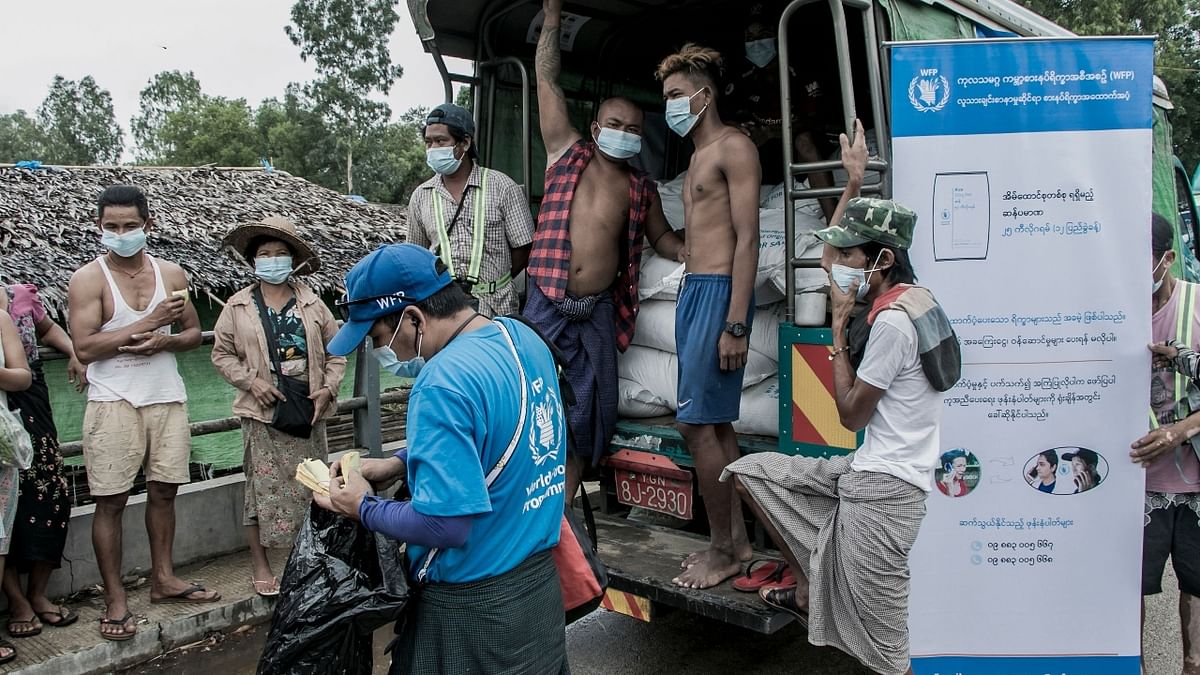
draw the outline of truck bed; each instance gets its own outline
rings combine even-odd
[[[683,439],[674,427],[675,419],[674,414],[660,417],[637,419],[622,419],[618,421],[617,428],[609,448],[609,452],[614,452],[622,448],[648,451],[668,457],[678,465],[692,467],[693,462],[683,443]],[[738,434],[737,439],[742,455],[754,452],[780,452],[779,438],[774,437]],[[653,439],[654,447],[647,447],[638,440]]]
[[[761,601],[755,593],[737,592],[727,581],[711,589],[702,590],[684,589],[673,585],[670,580],[680,573],[679,563],[685,556],[706,546],[707,538],[658,526],[639,524],[623,518],[596,514],[600,559],[608,567],[610,588],[646,598],[656,605],[672,607],[765,634],[772,634],[795,619],[790,614],[774,610]]]

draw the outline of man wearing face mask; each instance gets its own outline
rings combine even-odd
[[[560,71],[561,0],[546,0],[536,59],[540,127],[547,154],[545,191],[531,257],[525,314],[563,352],[570,366],[566,374],[578,398],[570,413],[576,451],[568,461],[568,498],[573,498],[586,465],[596,465],[613,435],[617,419],[617,351],[624,351],[631,342],[638,308],[637,290],[642,250],[647,239],[664,258],[682,261],[683,241],[668,225],[653,181],[645,174],[627,163],[640,153],[643,113],[632,101],[617,97],[602,101],[585,137],[570,123],[565,96],[557,81]]]
[[[542,338],[516,318],[489,320],[473,310],[442,262],[427,250],[407,243],[381,247],[356,264],[346,276],[347,295],[337,303],[347,321],[327,347],[331,355],[349,354],[369,335],[385,368],[416,376],[408,403],[407,448],[391,458],[363,460],[360,474],[333,467],[329,497],[317,496],[318,505],[360,522],[369,529],[406,543],[411,575],[422,587],[413,597],[393,657],[391,673],[528,673],[537,675],[567,672],[563,607],[558,575],[549,550],[557,544],[564,503],[566,429],[555,361]],[[399,480],[406,480],[412,500],[400,501],[373,496],[372,488],[381,489]]]
[[[794,572],[796,587],[760,590],[760,596],[768,605],[790,612],[807,624],[811,644],[837,646],[875,672],[887,675],[911,673],[908,630],[908,555],[918,533],[941,450],[939,435],[942,394],[958,381],[961,365],[958,342],[945,314],[928,290],[912,285],[916,278],[908,256],[916,220],[914,212],[890,200],[857,198],[868,156],[860,124],[853,145],[842,135],[843,159],[850,181],[837,208],[835,224],[816,234],[826,244],[822,264],[831,278],[834,385],[835,402],[843,427],[865,431],[863,444],[851,455],[832,459],[785,456],[780,453],[755,453],[729,465],[721,478],[730,481],[763,524]],[[857,299],[866,303],[870,333],[860,365],[851,365],[847,327]]]
[[[186,300],[188,279],[179,265],[151,257],[145,251],[146,235],[154,226],[145,195],[135,186],[117,185],[106,188],[98,198],[97,221],[100,244],[109,251],[75,272],[69,284],[69,326],[78,359],[88,366],[88,400],[83,423],[83,452],[90,491],[96,501],[92,535],[97,562],[104,584],[107,608],[100,624],[100,635],[109,640],[129,640],[138,630],[122,584],[122,513],[139,469],[144,466],[147,492],[146,522],[151,548],[151,601],[204,603],[219,600],[219,594],[175,577],[172,566],[172,548],[175,532],[174,499],[179,485],[189,482],[190,431],[186,406],[187,396],[174,354],[197,347],[202,338],[194,305]]]
[[[776,37],[778,16],[769,16],[761,2],[751,6],[750,20],[744,31],[744,63],[726,87],[724,95],[732,112],[731,119],[750,135],[759,151],[763,185],[774,185],[784,182],[782,123],[783,114],[779,83],[780,69]],[[837,111],[841,103],[828,100],[821,78],[793,54],[789,70],[792,86],[792,119],[795,138],[793,151],[797,162],[820,162],[828,152],[822,137],[826,116]],[[834,184],[832,174],[826,171],[807,174],[810,186],[816,188],[830,187]],[[828,197],[819,201],[826,218],[831,218],[837,200]]]
[[[1152,260],[1152,350],[1150,431],[1132,445],[1131,459],[1145,467],[1145,514],[1142,577],[1142,595],[1161,593],[1163,572],[1169,557],[1172,562],[1180,589],[1179,611],[1183,635],[1184,673],[1191,675],[1200,673],[1200,595],[1200,467],[1200,387],[1191,376],[1196,372],[1177,356],[1200,350],[1200,316],[1196,305],[1198,285],[1175,279],[1170,270],[1176,261],[1174,226],[1159,214],[1153,214],[1151,225]]]
[[[672,582],[688,588],[710,588],[739,573],[752,554],[739,501],[731,486],[719,483],[721,470],[740,455],[732,424],[739,417],[742,386],[754,309],[754,286],[759,254],[759,160],[753,143],[734,127],[724,124],[718,112],[718,84],[722,74],[722,58],[716,51],[690,43],[660,63],[655,75],[662,81],[667,125],[676,135],[693,140],[694,147],[683,192],[687,233],[686,273],[679,292],[676,314],[676,340],[679,367],[676,424],[693,458],[710,526],[710,548],[690,555],[680,564],[685,570]]]
[[[436,174],[415,189],[409,200],[407,241],[436,251],[448,267],[451,274],[477,302],[479,311],[488,317],[515,313],[518,308],[518,296],[512,280],[525,269],[534,232],[533,220],[523,190],[506,174],[477,165],[478,153],[474,137],[474,122],[468,110],[448,103],[437,106],[427,116],[423,132],[428,165]]]

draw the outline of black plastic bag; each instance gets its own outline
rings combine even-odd
[[[286,565],[280,584],[280,592],[265,647],[257,669],[258,675],[283,675],[370,674],[372,670],[372,632],[400,618],[409,596],[404,557],[399,542],[367,530],[358,523],[312,504]]]

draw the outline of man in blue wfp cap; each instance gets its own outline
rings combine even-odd
[[[534,224],[524,191],[508,175],[479,165],[474,123],[470,112],[460,106],[447,103],[435,107],[426,117],[422,133],[426,148],[427,162],[434,175],[415,189],[409,200],[407,241],[434,250],[439,254],[453,276],[474,299],[480,312],[490,317],[516,313],[519,299],[512,281],[527,265],[534,233]]]
[[[793,614],[808,624],[810,643],[832,645],[850,654],[872,671],[886,675],[911,673],[908,629],[909,553],[920,528],[941,449],[939,436],[942,394],[957,382],[961,365],[958,342],[945,315],[929,291],[917,286],[908,254],[916,221],[914,212],[891,200],[858,198],[868,156],[860,123],[853,144],[842,134],[843,162],[850,179],[829,226],[815,235],[825,243],[821,266],[830,273],[835,401],[842,425],[851,430],[865,430],[863,443],[853,454],[835,459],[792,457],[777,453],[755,453],[729,464],[721,479],[730,480],[773,538],[792,569],[798,585],[790,588],[763,588],[759,594],[766,603]],[[851,314],[859,302],[865,305],[854,321],[866,324],[856,333],[861,360],[852,360]]]
[[[329,497],[314,496],[320,506],[361,522],[368,529],[407,543],[412,581],[421,585],[394,652],[391,673],[457,672],[554,674],[567,671],[564,614],[558,576],[549,550],[557,544],[564,505],[566,434],[556,366],[548,347],[535,332],[515,319],[489,320],[471,308],[468,297],[438,257],[418,245],[397,244],[380,247],[355,265],[346,276],[346,295],[337,303],[346,322],[327,347],[333,355],[347,355],[370,336],[381,365],[393,373],[416,378],[408,401],[407,448],[388,459],[364,459],[360,474],[333,466]],[[373,496],[400,479],[406,481],[412,500],[400,501]]]

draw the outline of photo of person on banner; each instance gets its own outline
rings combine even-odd
[[[841,198],[831,226],[815,233],[825,244],[821,265],[830,275],[834,347],[832,354],[836,406],[843,427],[866,430],[861,446],[850,455],[827,459],[762,452],[742,457],[725,468],[720,480],[730,481],[770,535],[795,574],[795,587],[766,587],[759,592],[764,602],[807,623],[809,643],[838,647],[875,672],[890,675],[912,673],[909,644],[909,555],[923,520],[941,450],[940,425],[943,395],[960,380],[961,360],[958,340],[943,310],[928,290],[919,287],[908,255],[917,218],[913,211],[894,201],[857,197],[868,160],[862,125],[857,122],[854,141],[842,134],[843,164],[851,179]],[[858,300],[866,303],[869,332],[860,364],[852,364],[848,325]]]

